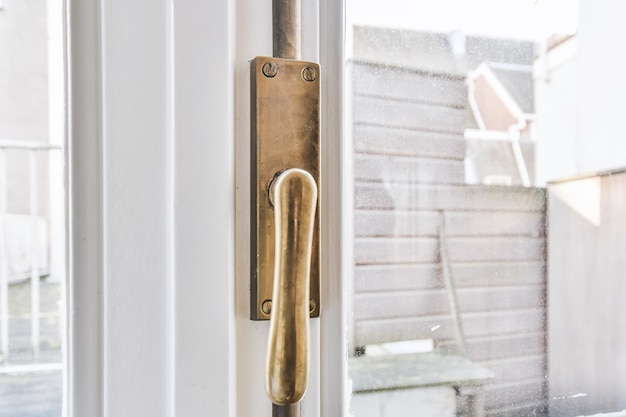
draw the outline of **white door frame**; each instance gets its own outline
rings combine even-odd
[[[68,0],[68,132],[69,245],[68,326],[69,333],[67,417],[178,416],[270,416],[270,406],[262,385],[267,324],[248,321],[248,120],[247,61],[257,55],[269,55],[271,1],[245,0]],[[305,417],[346,415],[345,375],[346,321],[343,307],[345,274],[350,269],[342,263],[341,207],[343,14],[343,2],[334,0],[303,0],[304,58],[318,58],[323,68],[322,161],[322,222],[323,316],[314,323],[312,382],[303,407]]]

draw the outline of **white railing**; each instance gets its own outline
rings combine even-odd
[[[40,215],[41,207],[39,195],[41,191],[40,176],[40,163],[38,156],[43,153],[59,152],[60,159],[61,147],[43,142],[8,140],[0,140],[0,353],[5,366],[9,363],[9,284],[14,281],[30,279],[30,341],[34,363],[39,359],[41,319],[40,302],[40,280],[43,275],[48,273],[49,259],[49,245],[48,222]],[[21,182],[28,178],[28,188],[11,187],[11,195],[9,195],[9,175],[7,154],[16,155],[22,152],[28,153],[28,170],[24,169],[15,176],[13,171],[10,182],[16,179]],[[21,193],[28,194],[28,213],[12,214],[7,212],[7,199]],[[31,365],[7,367],[17,369],[21,372],[52,366],[58,368],[60,364]],[[25,200],[26,195],[18,196]],[[62,194],[57,198],[64,199]]]

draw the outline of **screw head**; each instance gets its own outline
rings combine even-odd
[[[262,71],[265,76],[269,78],[272,78],[276,76],[278,71],[278,67],[272,62],[265,62],[262,67]]]
[[[310,313],[313,313],[315,311],[316,305],[315,301],[312,299],[310,299],[309,307],[310,311]]]
[[[270,300],[266,300],[262,303],[261,308],[261,309],[263,313],[268,315],[271,313],[272,301]]]
[[[305,81],[310,82],[315,81],[317,77],[317,72],[315,68],[311,67],[305,67],[302,71],[302,77]]]

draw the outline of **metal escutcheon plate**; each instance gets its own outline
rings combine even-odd
[[[274,266],[274,214],[269,198],[269,186],[275,176],[286,169],[300,168],[310,173],[320,189],[320,66],[315,63],[267,57],[257,57],[251,63],[251,232],[251,303],[250,316],[252,320],[266,320],[270,319]],[[320,271],[319,196],[318,192],[318,209],[316,213],[311,261],[310,294],[311,317],[318,317],[320,312]]]

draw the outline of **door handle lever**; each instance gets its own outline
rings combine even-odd
[[[272,301],[266,367],[266,390],[272,402],[278,405],[288,405],[298,403],[305,393],[308,382],[309,358],[309,316],[310,312],[309,287],[312,247],[317,199],[317,185],[312,175],[301,169],[293,168],[284,171],[275,177],[269,189],[271,202],[274,209],[275,233],[275,256]]]

